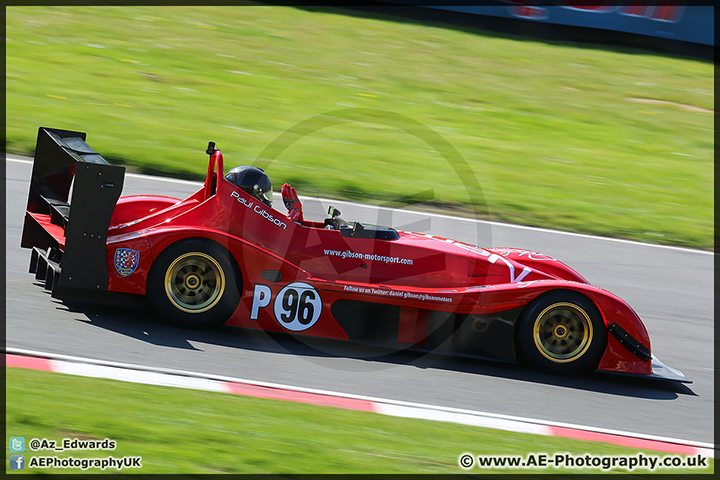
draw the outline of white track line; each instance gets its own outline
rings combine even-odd
[[[96,377],[101,373],[108,376],[101,377],[139,383],[150,383],[157,380],[162,385],[199,389],[208,382],[215,381],[245,384],[276,389],[367,401],[378,404],[378,413],[415,418],[422,418],[506,430],[547,435],[547,427],[560,427],[591,432],[695,447],[710,451],[703,454],[713,456],[713,444],[702,442],[595,427],[477,411],[410,402],[310,388],[210,374],[118,362],[108,361],[7,347],[5,353],[59,360],[65,373]],[[227,391],[215,385],[206,389],[213,391]],[[89,367],[103,367],[103,371],[93,370]],[[169,379],[161,375],[175,377]]]
[[[524,230],[546,233],[579,237],[633,245],[648,247],[660,248],[698,254],[713,255],[714,252],[674,246],[644,243],[636,241],[569,232],[538,227],[511,224],[486,220],[482,220],[436,213],[412,211],[411,209],[404,212],[420,215],[424,217],[431,217],[462,221]],[[131,177],[164,182],[191,185],[199,187],[202,183],[185,180],[132,173],[126,173],[127,176]],[[311,197],[299,195],[300,200],[317,201],[324,203],[344,204],[370,208],[388,208],[370,204],[359,204],[347,201],[327,199],[320,197]],[[32,161],[24,157],[6,154],[7,161],[26,164],[32,164]]]

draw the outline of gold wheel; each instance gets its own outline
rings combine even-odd
[[[556,363],[566,363],[576,361],[586,353],[592,343],[593,337],[593,329],[592,322],[587,312],[577,305],[565,302],[551,304],[539,314],[534,322],[532,338],[539,353],[549,360]]]
[[[171,303],[178,309],[184,312],[196,314],[206,312],[215,306],[222,298],[225,288],[225,275],[221,266],[212,256],[201,252],[190,252],[182,255],[173,261],[167,269],[164,279],[164,289]]]

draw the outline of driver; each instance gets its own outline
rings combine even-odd
[[[225,175],[225,179],[260,201],[269,207],[272,207],[272,198],[273,189],[269,178],[261,168],[250,166],[239,166],[232,169]],[[281,189],[284,204],[288,210],[288,217],[295,222],[302,223],[303,221],[302,205],[294,188],[288,184],[284,184]]]
[[[267,206],[272,208],[272,195],[273,189],[269,178],[261,168],[250,166],[239,166],[232,169],[225,175],[225,179],[252,196],[256,198]]]

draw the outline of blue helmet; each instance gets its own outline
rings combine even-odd
[[[225,175],[225,179],[259,200],[267,206],[272,207],[272,195],[273,189],[269,178],[261,168],[250,166],[239,166],[232,169]]]

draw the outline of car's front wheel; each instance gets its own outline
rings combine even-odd
[[[192,239],[176,243],[165,249],[154,263],[149,273],[147,287],[147,296],[150,302],[157,311],[173,324],[191,328],[204,328],[224,324],[232,314],[240,301],[240,278],[233,260],[226,249],[211,241],[199,239]]]
[[[535,367],[546,372],[570,374],[589,369],[602,356],[607,340],[607,332],[601,315],[594,303],[579,293],[568,291],[547,293],[534,301],[523,314],[518,329],[518,340],[522,354]]]

